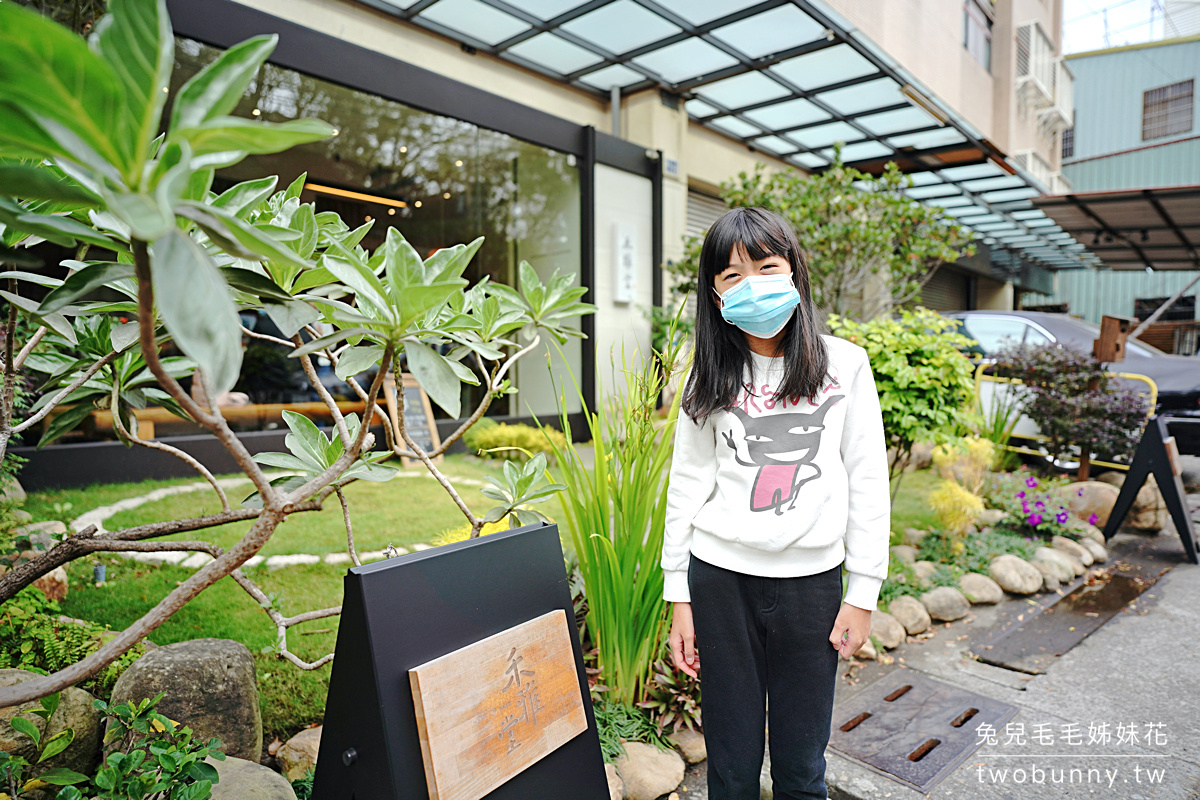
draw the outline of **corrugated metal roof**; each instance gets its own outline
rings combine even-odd
[[[1135,298],[1169,297],[1185,287],[1200,273],[1192,270],[1156,270],[1148,274],[1144,271],[1088,270],[1060,271],[1054,275],[1055,284],[1053,294],[1038,294],[1025,301],[1027,305],[1035,303],[1042,304],[1067,303],[1070,313],[1099,324],[1103,315],[1133,316]],[[1199,288],[1189,293],[1193,295],[1200,293]]]
[[[1200,184],[1200,134],[1189,138],[1151,147],[1105,156],[1064,163],[1062,172],[1077,192],[1084,192],[1140,188],[1148,186],[1162,187]]]

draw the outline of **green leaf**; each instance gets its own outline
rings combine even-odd
[[[6,271],[0,273],[0,280],[22,280],[48,287],[56,287],[60,286],[62,282],[58,279],[38,274],[19,271]]]
[[[289,248],[258,229],[223,209],[191,203],[182,203],[175,212],[196,222],[218,246],[235,256],[256,260],[268,260],[305,269],[313,266]]]
[[[265,303],[264,308],[268,316],[284,336],[290,338],[300,331],[303,327],[320,319],[320,312],[310,304],[301,300],[292,300],[286,303]]]
[[[424,261],[424,270],[426,277],[432,281],[438,281],[461,277],[469,263],[484,242],[484,237],[480,236],[467,245],[459,244],[452,247],[439,249]]]
[[[90,227],[69,217],[23,213],[10,222],[0,212],[0,220],[23,232],[38,236],[63,246],[73,246],[79,241],[118,251],[125,251],[126,248],[94,230]]]
[[[18,716],[14,716],[9,723],[13,729],[26,736],[34,742],[35,746],[40,744],[41,737],[41,733],[35,725],[29,720]]]
[[[290,357],[297,357],[313,353],[350,338],[357,336],[380,336],[379,332],[372,329],[360,327],[353,327],[335,331],[334,333],[309,341],[289,354]]]
[[[307,483],[308,478],[301,476],[281,476],[270,481],[270,485],[283,492],[289,492],[299,488]],[[248,508],[262,508],[263,504],[262,499],[258,492],[256,491],[243,500],[241,506]]]
[[[94,262],[68,277],[61,286],[47,294],[39,307],[39,313],[46,314],[59,311],[74,301],[99,288],[121,278],[129,278],[134,276],[134,265],[112,262]]]
[[[323,468],[330,464],[325,457],[326,438],[309,418],[294,412],[285,409],[282,413],[284,421],[292,432],[285,437],[285,445],[294,455],[310,458],[314,463],[321,464]]]
[[[310,473],[314,473],[324,469],[324,465],[304,459],[289,453],[268,452],[255,454],[252,459],[257,463],[267,466]]]
[[[125,156],[129,167],[125,172],[131,184],[137,177],[149,143],[157,133],[173,64],[174,40],[164,0],[110,0],[108,13],[97,24],[91,38],[92,46],[109,64],[124,89],[124,102],[117,116]]]
[[[211,202],[212,206],[222,208],[240,218],[244,219],[274,192],[279,176],[270,176],[262,179],[247,181],[237,184],[224,192]]]
[[[409,341],[405,346],[409,368],[431,399],[447,412],[451,418],[458,418],[461,410],[461,380],[448,360],[426,345]]]
[[[155,242],[152,248],[151,268],[155,297],[164,323],[178,347],[198,365],[204,376],[209,397],[214,398],[231,389],[237,382],[242,361],[241,322],[228,288],[220,272],[202,248],[177,229]]]
[[[339,357],[335,375],[344,381],[372,367],[380,364],[383,353],[383,348],[378,346],[357,346],[346,349]]]
[[[87,776],[65,768],[54,768],[41,773],[37,778],[52,785],[67,786],[84,782],[89,780]],[[68,797],[77,795],[69,795],[61,791],[58,795],[58,800],[63,800]]]
[[[57,755],[67,748],[72,742],[75,736],[73,729],[68,728],[52,736],[46,742],[37,763],[41,763]]]
[[[283,151],[299,145],[324,140],[334,135],[334,127],[320,120],[303,119],[277,123],[257,122],[236,117],[219,117],[196,126],[172,130],[172,138],[187,140],[196,156],[217,152],[236,151],[246,154],[269,154]]]
[[[323,268],[327,270],[353,290],[361,303],[368,303],[382,315],[390,316],[390,305],[388,301],[388,291],[367,264],[352,253],[347,252],[348,259],[326,254],[321,263]]]
[[[234,288],[255,296],[264,301],[273,300],[284,302],[289,302],[293,299],[289,294],[268,277],[255,272],[237,267],[222,267],[220,270],[227,283]]]
[[[4,31],[4,46],[0,48],[0,103],[8,103],[26,112],[28,119],[40,126],[74,160],[87,164],[75,143],[91,151],[109,164],[121,167],[127,166],[112,138],[116,133],[125,91],[112,68],[86,45],[81,38],[66,28],[12,2],[0,3],[0,31]],[[72,142],[62,140],[63,134],[71,134]],[[59,122],[58,126],[47,126],[46,121]]]
[[[181,88],[174,102],[170,122],[170,130],[195,127],[209,120],[232,112],[244,94],[257,71],[277,45],[278,35],[272,34],[248,39],[226,50],[214,61],[186,82]]]
[[[97,206],[101,204],[100,198],[64,175],[57,175],[54,170],[44,166],[34,166],[19,164],[2,164],[0,168],[0,193],[16,198],[59,202],[84,207]]]
[[[95,410],[94,405],[89,402],[79,404],[55,416],[51,419],[37,445],[37,449],[43,448],[74,428]]]

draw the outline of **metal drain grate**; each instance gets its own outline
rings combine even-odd
[[[911,669],[899,669],[845,701],[835,704],[830,748],[869,768],[926,794],[973,753],[981,743],[975,729],[983,722],[999,729],[1017,713],[1015,706],[933,680]]]

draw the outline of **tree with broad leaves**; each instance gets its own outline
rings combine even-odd
[[[807,257],[814,301],[829,313],[864,322],[919,299],[921,290],[941,265],[975,253],[970,234],[938,208],[916,202],[902,193],[912,182],[891,161],[878,178],[841,163],[839,146],[834,162],[824,171],[810,175],[791,169],[767,173],[765,165],[759,164],[752,174],[743,173],[722,185],[722,199],[732,207],[751,206],[774,210],[790,222]],[[698,273],[700,240],[688,241],[683,260],[666,267],[676,278],[675,292],[693,290]]]
[[[181,85],[167,119],[163,117],[175,45],[164,0],[114,0],[87,42],[26,8],[0,1],[0,275],[0,294],[8,304],[0,363],[0,459],[13,435],[31,429],[68,402],[72,416],[50,429],[59,434],[93,408],[111,408],[115,430],[128,445],[161,449],[187,462],[211,483],[223,509],[218,513],[103,532],[88,526],[0,576],[0,604],[59,565],[96,552],[202,552],[213,557],[136,621],[79,662],[49,675],[0,690],[0,708],[22,704],[82,681],[125,653],[211,584],[229,576],[262,606],[276,627],[278,655],[307,670],[329,663],[333,654],[307,663],[288,650],[287,631],[297,623],[339,615],[340,606],[287,615],[241,570],[290,515],[314,511],[335,494],[342,509],[350,560],[359,564],[344,487],[357,480],[385,481],[397,474],[388,461],[401,456],[421,461],[465,516],[475,537],[486,522],[508,518],[510,527],[543,517],[530,507],[559,490],[528,470],[509,470],[496,490],[501,509],[476,517],[433,461],[488,411],[492,399],[514,391],[508,376],[515,362],[538,347],[544,335],[562,343],[579,333],[576,318],[594,311],[569,273],[543,279],[524,261],[513,287],[462,278],[483,239],[438,250],[424,259],[394,227],[371,252],[361,245],[372,223],[351,230],[339,216],[300,201],[305,175],[280,190],[275,176],[246,180],[217,195],[211,190],[215,170],[235,165],[251,154],[270,154],[335,135],[334,128],[314,118],[268,123],[229,115],[276,44],[276,36],[260,36],[232,47]],[[213,401],[235,385],[242,366],[245,336],[288,347],[335,423],[329,436],[301,415],[288,415],[287,453],[249,454]],[[133,411],[152,400],[197,423],[219,441],[256,489],[236,507],[204,466],[170,444],[140,439]],[[399,375],[401,355],[424,390],[452,417],[461,417],[462,384],[482,384],[481,401],[437,449],[427,453],[409,436],[402,411],[394,424],[377,401],[386,375]],[[364,416],[344,415],[317,375],[312,357],[326,357],[363,402]],[[63,280],[42,275],[28,246],[46,240],[77,249]],[[248,532],[228,551],[206,540],[155,541],[170,534],[199,531],[236,521],[250,521]],[[17,388],[36,365],[43,376],[27,417],[15,417]],[[239,311],[265,312],[283,335],[271,336],[243,329]],[[39,302],[21,292],[29,282],[52,290]],[[159,351],[169,341],[184,358],[165,360]],[[375,377],[367,388],[353,377],[371,369]],[[386,442],[376,449],[374,424],[382,424]],[[285,476],[270,476],[263,467],[287,468]]]

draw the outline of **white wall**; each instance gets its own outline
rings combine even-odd
[[[624,387],[624,378],[619,369],[613,375],[613,359],[620,365],[622,345],[630,361],[637,352],[649,357],[651,325],[644,312],[651,305],[653,270],[657,268],[652,259],[652,186],[650,179],[598,164],[595,173],[595,302],[598,307],[595,322],[596,362],[599,374],[599,384],[606,394]],[[614,226],[619,223],[633,226],[636,238],[637,286],[635,302],[627,304],[614,303],[613,296],[615,263],[614,242]]]

